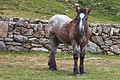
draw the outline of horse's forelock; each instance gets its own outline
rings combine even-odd
[[[82,8],[80,9],[79,10],[79,14],[82,13],[86,14],[86,9]]]

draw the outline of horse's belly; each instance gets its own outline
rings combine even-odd
[[[57,35],[57,37],[62,43],[69,44],[71,43],[69,37],[69,33],[67,29],[60,29],[62,30],[58,30]]]

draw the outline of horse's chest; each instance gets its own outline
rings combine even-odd
[[[82,44],[87,42],[87,37],[83,34],[79,34],[76,32],[71,32],[71,36],[70,34],[71,40],[78,42],[76,43],[78,44]]]

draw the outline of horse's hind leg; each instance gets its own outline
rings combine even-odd
[[[49,63],[48,61],[49,69],[53,71],[57,71],[57,68],[55,58],[56,51],[57,47],[59,44],[59,42],[57,38],[52,38],[51,40],[50,38],[51,49],[51,53],[49,57]]]

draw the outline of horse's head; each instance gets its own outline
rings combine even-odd
[[[89,10],[85,9],[81,8],[81,9],[76,8],[77,14],[76,18],[77,18],[79,25],[79,31],[84,31],[88,24],[87,22],[88,18],[88,14],[90,13],[91,9],[87,9]]]

